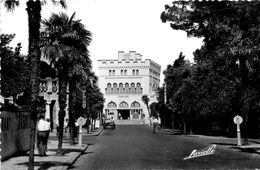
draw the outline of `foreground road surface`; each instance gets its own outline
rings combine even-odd
[[[91,170],[100,169],[104,170],[111,169],[111,170],[118,169],[134,169],[132,170],[141,169],[251,169],[260,168],[260,155],[241,152],[235,149],[229,148],[226,146],[235,141],[229,141],[222,139],[217,140],[210,138],[202,138],[187,136],[173,135],[160,130],[158,134],[153,134],[150,127],[139,125],[125,125],[123,126],[117,126],[116,130],[105,129],[100,136],[92,137],[84,137],[84,142],[88,144],[89,146],[85,153],[77,160],[71,169],[86,170]],[[184,160],[184,158],[189,156],[194,149],[200,150],[213,144],[217,144],[214,154],[190,159]]]

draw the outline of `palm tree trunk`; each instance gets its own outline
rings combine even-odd
[[[72,77],[69,81],[69,124],[70,140],[70,145],[73,145],[74,143],[74,139],[75,133],[74,135],[75,122],[74,124],[75,118],[75,112],[76,96],[77,98],[76,91],[77,93],[76,84],[76,80],[73,78]]]
[[[59,97],[58,95],[59,103],[59,108],[60,106],[59,114],[59,131],[58,142],[58,146],[57,155],[61,155],[63,154],[62,151],[63,133],[64,119],[66,113],[65,108],[66,108],[67,94],[67,82],[65,78],[61,76],[59,76]]]
[[[149,119],[150,127],[152,125],[151,116],[148,104],[147,102],[146,104],[148,112]]]
[[[30,103],[30,117],[31,121],[30,140],[30,146],[29,163],[28,168],[29,170],[33,170],[34,168],[34,156],[35,142],[36,124],[38,112],[38,108],[37,103],[38,105],[39,87],[39,72],[40,54],[41,56],[39,43],[40,41],[40,32],[41,10],[41,4],[39,0],[36,1],[30,0],[27,3],[27,7],[29,30],[29,43],[28,56],[31,73],[30,76],[30,96],[31,94]]]

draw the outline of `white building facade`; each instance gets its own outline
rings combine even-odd
[[[127,119],[130,120],[143,120],[149,118],[148,110],[146,106],[142,100],[142,95],[147,95],[150,100],[149,104],[157,101],[155,93],[159,86],[160,82],[160,78],[161,66],[155,62],[149,59],[142,60],[142,55],[133,51],[126,53],[122,51],[118,51],[118,59],[104,60],[98,60],[99,81],[98,84],[101,91],[104,95],[105,99],[104,109],[103,112],[107,118],[112,118],[115,120]]]

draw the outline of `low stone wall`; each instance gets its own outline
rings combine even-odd
[[[15,112],[1,111],[0,117],[2,118],[1,125],[2,130],[1,137],[1,160],[4,160],[19,152],[24,152],[29,150],[30,138],[29,139],[30,133],[30,124],[29,113],[23,112]]]

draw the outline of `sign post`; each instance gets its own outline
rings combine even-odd
[[[78,144],[81,148],[82,144],[82,126],[86,123],[86,119],[82,117],[79,117],[77,121],[77,122],[79,126],[79,140]]]
[[[85,110],[86,106],[86,90],[84,88],[82,96],[82,106]]]
[[[237,145],[240,146],[241,146],[241,136],[240,129],[240,125],[243,121],[242,117],[238,115],[234,117],[233,120],[236,125],[237,123]]]

